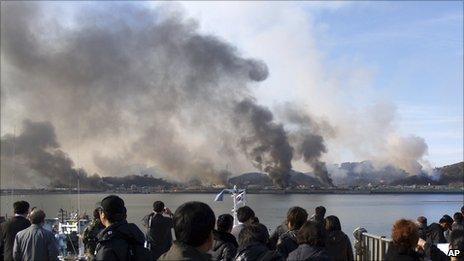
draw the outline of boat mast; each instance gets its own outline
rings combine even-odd
[[[233,217],[233,226],[234,226],[238,225],[237,214],[237,200],[238,192],[237,187],[238,186],[234,185],[233,192],[232,191],[233,205],[233,211],[232,209]]]
[[[15,178],[16,160],[15,161],[16,154],[16,150],[15,146],[16,142],[16,125],[14,125],[13,138],[13,167],[12,171],[11,186],[11,197],[13,197],[14,193],[14,187]]]
[[[77,181],[77,185],[78,201],[78,217],[80,214],[80,184],[79,177],[78,175]]]

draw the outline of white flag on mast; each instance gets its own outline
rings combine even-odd
[[[246,195],[246,191],[241,192],[237,197],[236,196],[237,203],[246,203],[247,200]]]
[[[223,201],[223,198],[225,190],[222,190],[221,192],[217,194],[214,200],[215,201]]]

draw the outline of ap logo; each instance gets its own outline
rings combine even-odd
[[[458,257],[460,253],[460,250],[458,249],[449,249],[448,254],[448,256],[453,257]]]

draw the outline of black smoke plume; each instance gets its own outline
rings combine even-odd
[[[19,164],[23,164],[35,171],[43,178],[50,182],[52,187],[69,187],[73,188],[77,186],[78,180],[81,187],[89,189],[103,187],[103,183],[98,175],[89,176],[82,168],[76,169],[73,161],[69,158],[67,154],[60,150],[60,146],[56,139],[54,128],[49,122],[33,122],[29,120],[23,120],[23,132],[17,137],[10,134],[4,136],[1,140],[1,156],[2,160],[17,160]],[[16,173],[10,173],[12,176]]]
[[[236,108],[237,122],[238,126],[243,125],[247,125],[242,129],[245,136],[240,139],[241,148],[257,168],[268,173],[272,179],[275,185],[285,188],[288,184],[292,167],[291,161],[293,156],[293,150],[288,141],[287,134],[281,124],[278,124],[273,121],[273,114],[267,108],[257,105],[253,100],[247,99],[237,104]]]
[[[320,160],[322,154],[327,152],[327,151],[322,134],[324,133],[326,136],[330,136],[334,135],[334,130],[328,124],[323,121],[317,121],[313,119],[307,114],[305,114],[301,108],[296,108],[296,106],[288,105],[281,109],[280,112],[282,118],[291,125],[292,131],[290,135],[291,142],[295,149],[296,158],[302,158],[304,162],[311,166],[315,175],[317,176],[322,183],[330,186],[334,186],[332,180],[329,176],[325,162]]]
[[[292,164],[293,150],[283,126],[275,121],[272,114],[267,108],[257,105],[251,95],[250,83],[265,80],[268,76],[268,68],[264,62],[242,56],[235,47],[214,36],[199,33],[197,22],[184,17],[180,11],[170,11],[164,8],[152,9],[141,3],[97,3],[73,5],[72,14],[64,16],[70,7],[60,3],[4,2],[1,9],[1,38],[2,72],[1,87],[2,116],[11,128],[17,119],[50,120],[43,128],[35,128],[33,122],[25,123],[25,137],[33,137],[35,131],[44,131],[52,137],[35,137],[44,142],[18,148],[31,167],[44,177],[60,184],[74,183],[78,177],[89,178],[85,172],[74,169],[71,159],[59,148],[52,125],[56,128],[63,149],[73,156],[77,146],[84,148],[79,163],[92,173],[100,173],[104,176],[113,176],[115,170],[136,164],[157,167],[172,178],[181,181],[196,179],[203,183],[224,183],[231,172],[237,173],[248,170],[251,166],[247,159],[256,167],[269,173],[275,184],[286,187]],[[311,151],[311,142],[301,141],[295,151],[308,156],[309,163],[324,170],[318,159],[325,150]],[[10,146],[7,136],[1,146]],[[15,119],[9,119],[10,112],[14,112]],[[237,123],[244,128],[236,128]]]

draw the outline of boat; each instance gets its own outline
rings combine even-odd
[[[57,241],[59,250],[59,260],[87,260],[84,251],[83,237],[82,236],[85,229],[91,221],[87,216],[78,214],[78,212],[68,212],[62,209],[59,210],[58,217],[54,218],[49,218],[45,220],[44,228],[45,228],[53,232]]]

